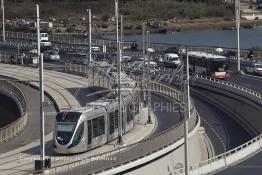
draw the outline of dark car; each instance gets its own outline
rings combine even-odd
[[[169,47],[171,48],[167,48],[165,51],[165,53],[170,53],[179,54],[180,50],[176,47]]]
[[[59,52],[59,49],[53,46],[41,46],[40,49],[41,52],[43,53],[43,52],[48,50],[52,50],[56,52]]]
[[[228,57],[226,58],[233,57],[237,56],[237,55],[236,51],[228,51],[222,56]]]

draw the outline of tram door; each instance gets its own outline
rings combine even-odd
[[[91,144],[92,140],[92,125],[91,120],[88,120],[88,144]]]

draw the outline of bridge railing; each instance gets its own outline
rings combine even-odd
[[[198,74],[194,74],[193,76],[197,78],[199,78],[211,81],[217,83],[228,86],[234,88],[235,88],[242,91],[246,93],[257,97],[257,98],[262,99],[262,94],[257,92],[253,90],[237,84],[227,81],[223,81],[223,80],[216,79],[206,76]]]
[[[23,93],[19,87],[12,83],[8,81],[4,80],[0,80],[0,86],[3,91],[5,91],[13,96],[16,100],[19,106],[20,104],[21,106],[21,115],[17,120],[2,128],[0,128],[0,143],[5,141],[17,135],[21,132],[24,127],[26,126],[28,118],[28,114],[26,106],[25,97]]]

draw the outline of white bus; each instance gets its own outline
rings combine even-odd
[[[190,71],[196,73],[206,75],[212,77],[212,78],[223,79],[227,80],[230,76],[230,75],[227,70],[228,70],[227,59],[226,57],[219,55],[212,54],[203,52],[198,52],[190,51],[192,52],[188,52],[189,58],[189,66]],[[185,59],[186,58],[184,54],[184,61]]]

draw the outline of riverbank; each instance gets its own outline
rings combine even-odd
[[[165,24],[164,26],[167,30],[169,32],[192,31],[195,31],[209,29],[231,29],[235,28],[236,25],[234,20],[228,20],[230,19],[225,20],[224,18],[216,18],[212,17],[214,18],[204,18],[192,20],[187,19],[179,20],[175,21],[177,22],[170,22],[162,21],[163,24]],[[109,24],[107,28],[103,29],[94,28],[93,30],[94,34],[113,34],[114,36],[116,26],[112,24]],[[241,20],[241,27],[245,27],[252,28],[258,26],[262,26],[262,20],[254,20],[250,21],[246,20]],[[124,29],[125,36],[126,35],[134,35],[141,34],[142,31],[140,27],[140,29],[131,28],[129,29]],[[158,29],[147,27],[147,30],[152,31],[150,32],[156,33],[160,30]],[[132,26],[132,24],[125,24],[128,26]]]

